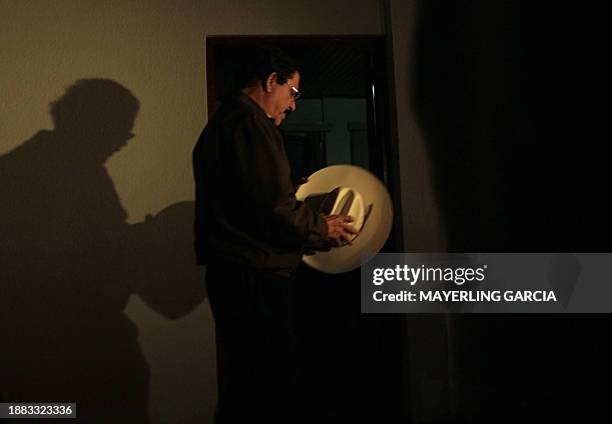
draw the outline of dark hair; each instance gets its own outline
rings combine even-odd
[[[272,72],[277,72],[277,82],[282,85],[296,73],[300,70],[294,59],[286,55],[280,48],[272,46],[258,46],[249,50],[245,57],[244,65],[237,71],[236,80],[239,89],[255,86],[257,83],[264,84]]]

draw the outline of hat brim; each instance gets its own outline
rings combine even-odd
[[[336,274],[350,271],[359,267],[375,254],[379,252],[385,243],[390,233],[393,220],[393,210],[391,198],[386,188],[377,177],[365,169],[351,165],[333,165],[317,171],[308,178],[308,182],[300,186],[296,193],[296,198],[303,201],[307,196],[330,192],[338,187],[349,187],[360,193],[366,205],[373,205],[368,217],[359,235],[354,239],[352,244],[334,248],[326,252],[317,252],[311,255],[303,255],[303,262],[319,271],[331,274]]]

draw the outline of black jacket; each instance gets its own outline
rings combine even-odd
[[[285,274],[298,265],[306,243],[315,244],[323,242],[327,233],[327,224],[312,208],[294,198],[295,188],[291,181],[289,163],[285,152],[281,133],[260,107],[245,94],[225,101],[206,126],[193,150],[193,163],[196,192],[195,245],[198,264],[202,265],[217,261],[241,264]]]

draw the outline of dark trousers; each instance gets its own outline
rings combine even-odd
[[[301,406],[302,393],[301,360],[294,328],[292,302],[293,278],[278,276],[268,271],[217,263],[208,265],[206,276],[208,294],[216,325],[219,357],[220,389],[216,418],[217,424],[248,422],[259,419],[267,423],[297,423],[302,415]]]

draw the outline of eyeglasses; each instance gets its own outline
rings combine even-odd
[[[290,87],[291,91],[291,95],[293,96],[294,100],[298,100],[301,96],[301,92],[291,84],[287,81],[287,85]]]

